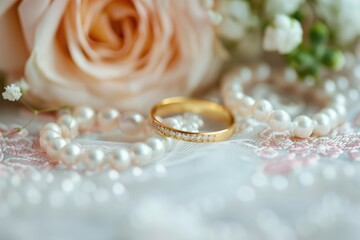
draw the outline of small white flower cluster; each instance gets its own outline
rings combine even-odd
[[[277,15],[279,14],[283,14],[288,15],[292,14],[297,11],[302,3],[304,3],[304,0],[266,0],[265,5],[265,12],[267,16],[272,18]]]
[[[222,0],[219,7],[219,12],[223,17],[222,21],[218,27],[218,32],[221,37],[227,40],[236,41],[240,40],[247,35],[247,31],[251,28],[258,27],[259,24],[259,20],[255,14],[253,14],[248,2],[243,0]]]
[[[336,39],[340,44],[344,45],[353,42],[356,38],[360,36],[360,0],[317,0],[317,5],[316,9],[320,17],[322,17],[329,27],[334,31],[334,35]]]
[[[5,91],[2,94],[3,99],[11,101],[18,101],[22,96],[29,88],[28,84],[22,79],[17,82],[9,85],[5,87]]]
[[[223,39],[237,43],[237,50],[241,52],[250,53],[245,55],[255,55],[261,48],[261,41],[263,41],[263,46],[266,51],[277,51],[283,54],[289,53],[297,47],[302,41],[303,32],[300,23],[296,20],[286,16],[296,11],[305,0],[266,0],[264,3],[265,13],[270,19],[274,19],[273,23],[267,27],[264,35],[264,39],[261,40],[261,19],[253,11],[248,1],[242,0],[221,0],[217,10],[222,17],[222,20],[218,27],[218,34]],[[259,50],[257,51],[253,51],[254,48]]]
[[[266,28],[263,42],[263,46],[265,50],[270,51],[277,51],[282,54],[288,53],[295,49],[302,41],[303,30],[300,23],[296,20],[291,18],[286,15],[278,14],[280,15],[276,15],[275,19],[272,25],[270,25]]]
[[[5,91],[2,94],[3,98],[6,100],[12,101],[16,101],[20,99],[22,95],[21,89],[18,85],[14,84],[12,84],[5,87]]]

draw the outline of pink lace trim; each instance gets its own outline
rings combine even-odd
[[[16,131],[12,128],[8,128],[5,126],[0,126],[0,135],[7,137],[0,137],[0,174],[9,173],[15,171],[25,171],[31,167],[40,168],[44,168],[50,166],[48,157],[44,151],[40,148],[38,137],[32,136],[29,135],[26,129],[19,132]]]
[[[304,139],[292,138],[289,134],[283,133],[275,133],[267,128],[258,134],[260,146],[254,151],[258,156],[265,160],[263,166],[263,171],[267,173],[286,174],[297,168],[315,163],[320,159],[333,159],[337,158],[355,160],[360,160],[360,134],[356,131],[360,124],[357,124],[355,120],[352,126],[347,124],[331,133],[329,136],[318,138],[310,138]]]
[[[347,159],[355,161],[360,161],[360,135],[358,131],[360,128],[360,113],[355,119],[351,125],[347,124],[333,132],[329,136],[318,138],[299,139],[293,138],[288,134],[284,133],[275,133],[269,129],[265,129],[259,133],[256,146],[254,153],[263,160],[262,171],[268,174],[286,174],[300,167],[314,164],[321,159],[325,160],[338,158],[339,159]],[[8,137],[0,137],[0,174],[9,173],[16,171],[25,171],[31,167],[38,168],[47,168],[52,166],[45,152],[40,148],[38,137],[29,135],[27,131],[16,132],[4,125],[0,125],[0,135],[6,134]]]

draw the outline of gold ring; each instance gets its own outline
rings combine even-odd
[[[191,142],[214,142],[226,140],[233,135],[235,127],[235,119],[231,112],[226,108],[216,103],[205,100],[181,97],[172,97],[164,100],[154,106],[150,112],[150,117],[151,123],[155,130],[162,135],[179,140]],[[161,122],[158,117],[162,118],[171,115],[179,114],[189,112],[211,117],[220,120],[226,124],[227,128],[209,132],[189,132],[173,128]]]

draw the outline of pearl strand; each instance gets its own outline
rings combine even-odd
[[[57,113],[59,118],[63,115],[73,115],[78,120],[79,130],[84,131],[91,131],[95,124],[96,123],[99,129],[104,132],[108,132],[116,130],[120,130],[120,133],[126,135],[132,135],[140,133],[144,131],[146,127],[146,122],[144,117],[140,114],[132,111],[120,113],[117,109],[113,108],[106,108],[102,109],[96,114],[94,109],[85,106],[81,106],[74,109],[72,114],[69,109],[61,110]]]
[[[250,85],[270,80],[270,67],[265,64],[261,64],[252,69],[248,67],[244,67],[230,71],[225,77],[222,86],[222,93],[225,105],[233,111],[235,115],[246,118],[251,117],[261,122],[267,122],[271,129],[278,132],[289,131],[296,137],[302,138],[306,138],[312,135],[317,136],[323,136],[327,134],[332,130],[344,122],[346,115],[346,99],[342,94],[338,94],[322,89],[318,89],[309,84],[308,85],[299,83],[296,79],[296,73],[290,69],[286,69],[280,76],[276,76],[277,80],[273,83],[284,89],[288,89],[302,94],[313,93],[314,97],[320,102],[325,102],[325,107],[311,117],[304,115],[299,115],[292,121],[290,115],[287,111],[280,109],[274,109],[273,105],[269,100],[263,99],[255,100],[253,97],[245,95],[244,89]]]
[[[87,170],[92,171],[101,170],[108,167],[118,171],[123,171],[132,165],[139,166],[145,165],[162,156],[169,148],[172,144],[172,139],[158,135],[151,136],[143,142],[138,142],[133,144],[128,148],[117,148],[108,153],[99,148],[84,150],[81,145],[71,141],[76,138],[81,131],[88,131],[96,126],[103,131],[107,131],[116,128],[118,123],[126,125],[128,128],[125,133],[137,133],[144,128],[141,114],[135,113],[128,113],[124,115],[126,120],[119,122],[119,113],[114,109],[108,109],[101,111],[97,114],[91,107],[78,107],[74,109],[73,114],[65,113],[59,117],[56,123],[52,122],[45,124],[40,131],[40,145],[45,150],[52,162],[60,162],[68,168],[74,168],[82,163]],[[182,128],[186,128],[190,126],[194,129],[194,124],[191,124],[191,117],[186,117],[169,118],[164,120],[170,125]],[[119,128],[125,130],[124,126]]]

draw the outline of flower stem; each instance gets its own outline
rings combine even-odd
[[[21,99],[21,102],[23,105],[34,113],[35,112],[37,112],[37,110],[30,105],[25,101]]]
[[[56,111],[62,109],[67,108],[67,106],[55,107],[48,108],[37,110],[39,109],[36,109],[26,102],[27,101],[21,100],[22,104],[27,108],[34,113],[38,114],[39,113],[47,113]]]
[[[16,128],[18,129],[18,133],[19,132],[29,126],[33,120],[37,117],[38,113],[39,112],[35,110],[33,113],[32,117],[31,118],[26,124],[21,127]]]
[[[39,112],[35,111],[32,116],[30,120],[27,120],[29,121],[25,123],[25,125],[18,127],[14,128],[14,129],[13,133],[11,130],[10,132],[6,134],[4,134],[0,135],[4,138],[8,138],[9,137],[13,134],[21,132],[22,130],[29,126],[38,114],[38,113]]]
[[[21,99],[21,103],[33,113],[33,114],[30,120],[24,125],[20,127],[14,128],[15,132],[12,132],[5,134],[0,135],[0,137],[8,138],[11,134],[17,133],[21,131],[30,125],[39,114],[40,113],[47,113],[56,111],[60,109],[67,108],[67,106],[57,107],[41,109],[42,110],[38,110],[33,107],[25,101]]]
[[[39,110],[36,110],[40,113],[45,113],[57,111],[61,109],[68,108],[67,106],[63,106],[61,107],[57,107],[47,108]]]

